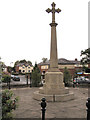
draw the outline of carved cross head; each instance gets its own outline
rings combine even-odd
[[[49,13],[51,12],[52,14],[52,23],[55,23],[55,12],[59,13],[60,12],[62,11],[58,8],[59,9],[55,9],[56,4],[54,2],[51,4],[52,8],[52,9],[49,8],[45,11]]]

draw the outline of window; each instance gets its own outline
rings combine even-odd
[[[43,76],[45,73],[45,71],[43,71],[42,74]]]
[[[25,72],[25,70],[21,71],[24,72]]]
[[[45,71],[42,72],[45,74]]]
[[[45,69],[48,69],[48,66],[45,66]]]
[[[21,73],[21,70],[19,70],[19,73]]]
[[[30,70],[27,71],[30,72]]]

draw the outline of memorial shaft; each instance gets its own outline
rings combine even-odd
[[[51,44],[50,57],[50,68],[58,68],[58,63],[57,50],[57,44],[56,31],[56,26],[52,26],[51,29]]]
[[[49,8],[45,11],[49,13],[51,12],[52,14],[52,23],[50,24],[51,28],[51,42],[50,55],[50,71],[53,71],[53,67],[54,68],[58,68],[58,62],[57,49],[57,40],[56,29],[57,23],[55,23],[55,12],[59,13],[60,12],[62,11],[58,8],[59,9],[55,9],[55,3],[54,2],[51,4],[52,8],[53,9],[49,9]],[[56,69],[54,69],[54,70],[55,70]]]

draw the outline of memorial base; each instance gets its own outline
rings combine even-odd
[[[74,94],[69,92],[69,89],[68,88],[64,86],[63,79],[63,73],[58,71],[56,72],[46,72],[45,77],[45,85],[44,83],[43,87],[39,88],[39,90],[35,92],[34,93],[33,98],[37,100],[41,100],[44,96],[45,97],[47,101],[51,102],[55,102],[66,101],[74,99]]]

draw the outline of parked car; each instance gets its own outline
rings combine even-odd
[[[90,84],[90,80],[84,79],[85,80],[80,79],[79,81],[78,79],[78,84]]]
[[[90,79],[83,77],[79,78],[74,78],[73,83],[76,84],[90,84]]]
[[[14,76],[13,79],[15,81],[20,81],[20,77],[16,76]]]
[[[14,75],[11,75],[11,79],[15,78],[14,77]]]

